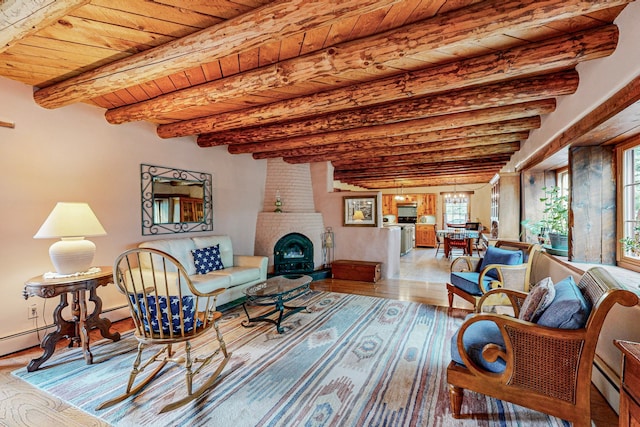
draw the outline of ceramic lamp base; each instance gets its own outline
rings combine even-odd
[[[87,271],[91,266],[95,254],[96,248],[94,243],[81,237],[77,238],[63,238],[50,246],[49,251],[50,258],[58,274],[70,274]]]

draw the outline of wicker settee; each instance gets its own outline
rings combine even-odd
[[[464,390],[467,389],[549,414],[571,422],[576,426],[590,426],[590,408],[592,368],[599,335],[608,312],[616,303],[629,307],[638,303],[637,295],[622,288],[606,270],[600,267],[593,267],[583,274],[576,285],[589,307],[582,328],[572,324],[573,329],[564,329],[544,326],[517,318],[527,293],[508,289],[494,289],[486,293],[479,301],[475,313],[467,318],[454,338],[452,353],[453,359],[447,370],[452,413],[455,419],[460,417]],[[505,315],[481,312],[483,301],[497,293],[506,294],[513,305],[516,317]],[[483,343],[478,342],[478,335],[484,335],[489,339]]]

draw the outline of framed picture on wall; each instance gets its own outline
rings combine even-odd
[[[344,199],[343,216],[343,226],[368,226],[377,227],[377,201],[376,197],[347,197],[342,198]]]

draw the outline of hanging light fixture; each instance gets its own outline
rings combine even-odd
[[[404,201],[405,199],[403,195],[403,187],[401,184],[400,189],[400,194],[398,194],[395,196],[395,200],[398,201]]]

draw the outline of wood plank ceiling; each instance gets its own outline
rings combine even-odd
[[[0,75],[35,86],[34,99],[41,106],[53,109],[81,101],[104,108],[107,122],[115,124],[144,120],[157,124],[157,134],[163,138],[197,135],[197,142],[202,148],[226,145],[231,154],[251,153],[257,159],[281,157],[289,163],[332,161],[336,180],[371,189],[488,182],[505,164],[546,114],[553,114],[557,97],[574,93],[580,81],[575,65],[612,54],[617,45],[617,28],[611,23],[630,0],[518,0],[291,0],[287,1],[247,0],[188,1],[170,0],[63,0],[9,1],[0,2]]]

